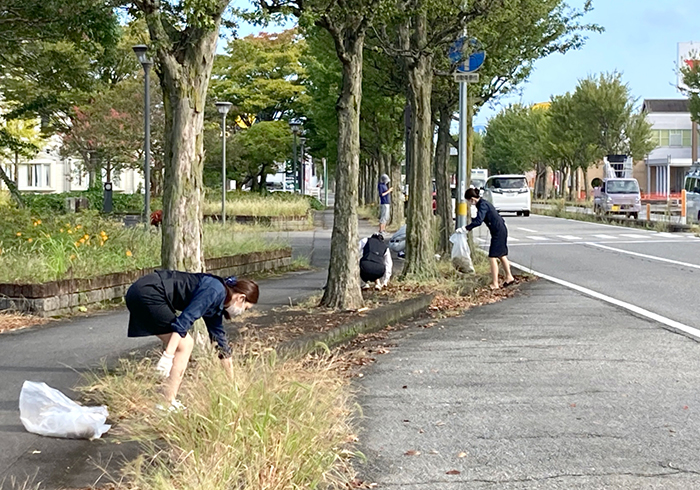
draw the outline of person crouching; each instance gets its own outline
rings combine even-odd
[[[130,313],[127,337],[158,336],[163,343],[164,351],[156,367],[157,372],[166,378],[164,394],[166,403],[175,409],[183,407],[176,399],[195,341],[189,331],[196,319],[203,318],[211,341],[217,344],[220,358],[229,375],[233,374],[231,350],[223,324],[223,319],[241,314],[259,300],[259,286],[253,281],[231,277],[224,278],[204,273],[191,273],[169,270],[158,270],[139,279],[131,285],[125,296],[126,305]]]
[[[378,233],[371,236],[360,241],[360,275],[361,279],[365,284],[364,288],[370,288],[373,281],[375,284],[375,289],[380,290],[387,285],[392,273],[393,264],[390,251],[386,243],[382,234]]]

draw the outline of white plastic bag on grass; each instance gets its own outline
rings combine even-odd
[[[25,381],[22,387],[19,400],[20,417],[25,429],[29,432],[45,436],[76,439],[94,439],[99,438],[110,429],[110,425],[105,424],[108,414],[107,408],[103,406],[95,407],[84,407],[70,399],[58,390],[54,389],[44,383]]]
[[[452,249],[451,253],[452,263],[456,270],[463,273],[474,273],[475,271],[472,261],[466,233],[455,233],[451,235],[450,240],[452,244]]]

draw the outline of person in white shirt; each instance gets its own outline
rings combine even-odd
[[[380,290],[388,284],[392,273],[393,264],[390,251],[386,243],[382,234],[378,233],[361,240],[359,245],[360,249],[360,277],[365,284],[364,288],[369,288],[371,282],[375,282],[375,289]]]

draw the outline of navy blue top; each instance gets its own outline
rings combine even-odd
[[[381,181],[378,185],[378,189],[380,198],[380,204],[391,204],[391,195],[392,194],[388,193],[389,187],[386,183],[381,183]],[[385,196],[384,193],[387,193]]]
[[[477,227],[484,223],[486,224],[490,231],[492,236],[497,234],[506,230],[505,222],[493,205],[488,201],[482,198],[477,202],[477,215],[466,228],[467,231]]]
[[[192,292],[187,305],[173,322],[174,331],[184,337],[197,319],[202,318],[206,325],[211,340],[216,342],[222,354],[226,357],[230,357],[231,351],[223,325],[224,304],[226,297],[226,289],[220,279],[202,273],[199,283]]]

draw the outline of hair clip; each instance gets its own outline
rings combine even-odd
[[[228,276],[224,281],[226,286],[231,287],[235,287],[238,281],[236,277],[234,276]]]

